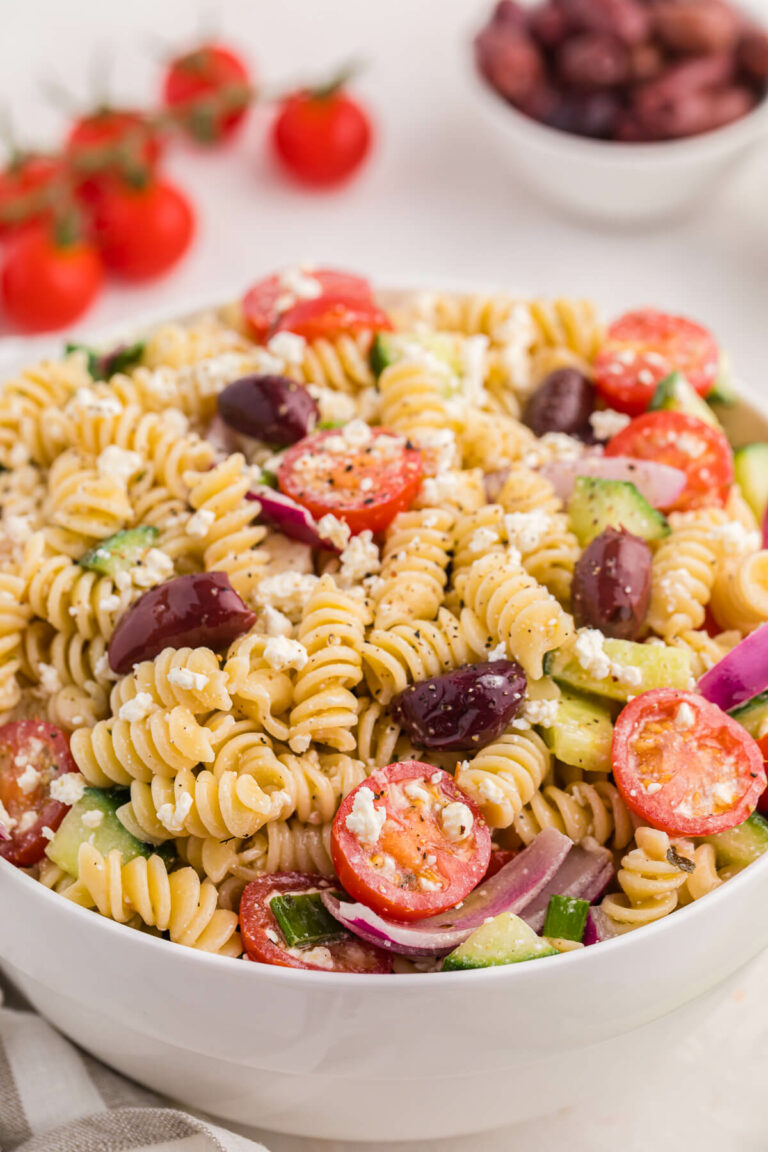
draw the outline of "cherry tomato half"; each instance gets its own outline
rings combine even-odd
[[[373,946],[350,935],[341,940],[328,942],[319,956],[317,948],[304,949],[288,947],[269,905],[272,896],[287,893],[303,893],[335,888],[334,883],[322,876],[292,872],[264,875],[249,883],[243,891],[240,906],[240,920],[243,942],[248,958],[253,961],[279,966],[309,970],[369,974],[390,972],[392,965],[391,957]],[[313,955],[317,961],[322,956],[324,963],[312,962]]]
[[[276,325],[276,331],[286,330],[302,336],[309,341],[321,339],[333,340],[341,335],[369,331],[391,330],[393,326],[389,316],[372,302],[366,302],[336,294],[300,301],[281,315]]]
[[[506,849],[493,849],[490,858],[488,866],[483,880],[489,879],[495,875],[508,863],[518,855],[518,851]]]
[[[14,823],[9,841],[0,841],[0,856],[18,867],[30,867],[42,859],[47,842],[43,829],[56,830],[68,810],[67,805],[50,797],[51,782],[66,773],[78,771],[71,755],[67,736],[56,726],[37,720],[13,721],[0,727],[0,801]]]
[[[687,483],[674,503],[664,511],[687,511],[702,507],[725,504],[734,479],[733,452],[723,432],[696,418],[679,412],[653,411],[635,418],[605,446],[605,456],[625,456],[658,462],[676,467],[686,474]]]
[[[609,326],[605,343],[596,357],[594,368],[595,384],[608,405],[629,415],[638,415],[646,410],[658,383],[675,370],[680,370],[700,395],[706,395],[714,385],[718,370],[720,354],[716,340],[706,328],[688,319],[648,309],[627,313]]]
[[[615,782],[627,806],[653,826],[670,833],[697,836],[715,833],[739,824],[750,815],[767,783],[760,747],[738,722],[700,695],[666,688],[640,694],[623,709],[615,724],[612,747],[612,759]]]
[[[139,189],[117,179],[102,190],[94,207],[94,233],[107,266],[112,271],[129,280],[140,281],[157,278],[170,270],[186,252],[192,240],[195,227],[195,216],[189,199],[177,186],[158,177]]]
[[[292,276],[286,272],[280,274],[274,274],[257,282],[246,294],[243,300],[243,310],[253,336],[258,341],[265,341],[274,330],[281,315],[299,301],[291,289]],[[317,269],[299,268],[298,273],[318,283],[319,294],[341,295],[345,299],[369,303],[373,302],[371,286],[365,278],[346,272],[323,268]]]
[[[250,95],[251,80],[248,69],[243,61],[233,50],[222,44],[203,44],[195,50],[173,59],[168,66],[163,85],[163,97],[165,105],[179,114],[182,127],[192,139],[203,144],[215,144],[232,135],[242,122],[246,114]]]
[[[344,798],[332,825],[331,857],[342,885],[350,895],[381,914],[403,920],[417,919],[441,912],[462,900],[484,878],[491,855],[490,831],[475,804],[459,790],[450,774],[422,762],[404,761],[377,770]]]
[[[33,226],[21,232],[10,241],[3,261],[0,282],[4,311],[11,321],[20,328],[30,332],[51,330],[67,326],[79,318],[95,300],[103,281],[103,267],[99,252],[92,244],[80,240],[63,244],[57,243],[51,226],[42,224]]]
[[[16,159],[0,172],[0,236],[4,237],[30,224],[37,223],[48,214],[50,205],[46,201],[55,185],[64,175],[65,167],[61,160],[43,155],[25,154]]]
[[[341,430],[327,430],[305,438],[289,448],[277,471],[279,490],[305,507],[318,519],[330,512],[345,522],[355,534],[367,529],[375,533],[383,531],[398,513],[410,507],[420,487],[422,476],[422,460],[420,451],[408,446],[402,438],[382,428],[373,428],[370,437],[357,446],[351,446]]]
[[[111,177],[125,165],[137,170],[153,170],[160,158],[162,146],[158,132],[142,112],[124,109],[101,108],[78,119],[71,128],[66,141],[66,154],[82,181],[79,192],[89,202],[98,196]],[[103,166],[108,152],[110,163]],[[89,169],[93,170],[93,175],[88,175]]]
[[[275,153],[288,172],[301,183],[317,187],[336,185],[348,179],[361,165],[370,151],[373,135],[370,118],[361,104],[338,88],[324,93],[305,91],[291,95],[284,100],[274,121],[272,138]]]

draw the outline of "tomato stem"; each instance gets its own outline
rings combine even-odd
[[[327,100],[332,98],[352,80],[356,78],[367,66],[360,59],[349,61],[336,70],[329,81],[306,89],[311,97],[318,100]]]

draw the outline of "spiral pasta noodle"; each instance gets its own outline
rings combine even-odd
[[[9,470],[31,459],[36,465],[49,466],[66,444],[65,425],[62,408],[79,389],[90,385],[91,379],[87,369],[85,356],[76,352],[60,362],[46,361],[29,368],[15,378],[4,382],[0,398],[0,464]]]
[[[50,555],[44,531],[34,534],[25,548],[21,575],[26,584],[28,600],[33,613],[55,627],[61,634],[76,632],[88,639],[111,636],[118,618],[127,608],[136,592],[129,587],[118,588],[112,579],[81,567],[66,555]]]
[[[670,646],[682,648],[690,652],[692,676],[697,680],[723,658],[742,638],[741,633],[734,630],[719,633],[714,637],[704,630],[687,630],[669,639]]]
[[[388,428],[417,442],[422,434],[438,431],[454,432],[460,427],[461,419],[445,403],[446,382],[442,373],[418,360],[404,359],[386,368],[379,378],[382,423]]]
[[[374,620],[376,628],[383,628],[417,619],[434,619],[442,602],[453,541],[452,533],[453,517],[450,512],[435,509],[427,511],[413,511],[398,514],[387,531],[382,556],[380,579],[374,596],[375,604]]]
[[[289,374],[294,375],[303,383],[319,385],[341,393],[354,392],[373,386],[374,379],[369,360],[371,332],[362,332],[355,334],[342,334],[334,339],[318,338],[306,344],[299,365],[289,368]]]
[[[113,713],[118,714],[122,705],[142,694],[148,695],[157,708],[172,708],[178,705],[185,706],[193,715],[206,714],[218,709],[230,709],[231,699],[226,684],[226,677],[214,652],[204,647],[175,649],[168,646],[152,660],[143,661],[135,665],[133,671],[117,682],[111,692],[110,705]]]
[[[481,467],[486,471],[499,469],[519,460],[535,445],[536,439],[532,432],[523,424],[502,413],[491,413],[476,409],[469,409],[459,437],[463,468]]]
[[[618,851],[624,850],[633,839],[636,822],[614,785],[606,780],[592,782],[575,782],[567,785],[564,789],[548,784],[533,795],[528,803],[516,814],[513,824],[514,829],[524,844],[529,844],[544,827],[554,827],[577,843],[589,837]]]
[[[636,846],[623,857],[617,877],[622,892],[605,896],[600,907],[621,929],[635,928],[664,917],[673,911],[678,903],[680,890],[686,883],[689,873],[674,863],[674,852],[684,856],[690,863],[694,847],[687,841],[672,842],[665,832],[647,827],[639,827],[635,834]]]
[[[747,555],[726,559],[717,569],[711,592],[711,608],[718,622],[726,629],[734,629],[744,633],[750,632],[768,620],[768,550],[762,549]]]
[[[76,451],[70,450],[60,454],[51,467],[49,475],[49,513],[54,523],[84,539],[84,552],[92,543],[110,536],[124,528],[133,519],[133,511],[125,486],[117,478],[101,471]]]
[[[21,692],[16,675],[21,666],[22,639],[30,614],[29,606],[23,602],[24,581],[18,576],[6,572],[0,574],[0,713],[9,710],[17,704],[21,696]]]
[[[477,803],[491,828],[508,828],[525,804],[529,802],[550,770],[552,758],[547,746],[537,733],[510,730],[478,753],[471,760],[460,763],[456,772],[456,784]]]
[[[651,603],[648,614],[648,622],[652,630],[667,641],[680,633],[699,629],[704,621],[706,606],[710,600],[721,550],[720,542],[700,516],[693,514],[687,523],[679,525],[660,545],[653,559]]]
[[[506,478],[497,498],[504,511],[508,513],[540,511],[552,515],[563,511],[562,501],[558,498],[550,481],[544,476],[522,463],[516,463],[508,469]]]
[[[80,728],[73,733],[71,744],[73,758],[88,783],[96,787],[109,787],[114,784],[129,785],[133,779],[148,782],[155,776],[171,777],[183,769],[214,761],[214,752],[209,735],[188,709],[180,705],[170,709],[157,709],[142,718],[132,721],[115,717],[101,721],[92,728]]]

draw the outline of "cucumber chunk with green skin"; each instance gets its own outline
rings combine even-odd
[[[129,794],[123,789],[102,790],[87,787],[82,797],[68,812],[46,849],[46,854],[52,862],[74,877],[78,876],[78,856],[80,845],[85,842],[90,843],[104,856],[114,849],[120,850],[124,864],[138,855],[148,857],[158,850],[153,846],[139,841],[123,827],[117,816],[117,809],[129,799]]]
[[[727,353],[722,352],[715,382],[706,397],[708,403],[729,407],[734,405],[738,399],[738,392],[733,385],[730,358]]]
[[[745,499],[758,520],[758,524],[762,524],[768,502],[768,443],[756,442],[738,448],[734,454],[734,470],[735,478]]]
[[[318,891],[314,893],[285,893],[274,896],[268,903],[289,948],[320,945],[346,938],[348,933],[326,908]],[[332,893],[338,897],[342,893]]]
[[[597,700],[564,690],[558,702],[556,719],[552,727],[542,729],[543,739],[559,761],[592,772],[606,772],[611,770],[611,748],[613,732],[613,718],[609,707]]]
[[[442,965],[444,971],[464,970],[512,964],[558,954],[557,950],[536,934],[523,920],[511,913],[502,913],[473,931],[465,941],[445,958]]]
[[[611,674],[600,680],[582,667],[575,656],[564,650],[556,650],[546,654],[543,671],[559,684],[587,693],[625,702],[631,697],[653,689],[668,687],[680,690],[690,690],[692,683],[691,654],[683,649],[664,645],[646,645],[631,641],[604,639],[603,646],[604,653],[614,665],[633,670],[626,678]]]
[[[581,546],[585,547],[608,527],[621,528],[647,541],[662,539],[670,533],[669,521],[658,510],[654,509],[631,482],[584,476],[577,476],[568,507],[571,527]]]
[[[143,341],[138,341],[131,344],[122,344],[107,353],[100,353],[88,346],[82,344],[69,342],[64,346],[67,354],[77,351],[86,352],[88,372],[95,381],[108,380],[111,376],[135,366],[141,361],[147,344]]]
[[[102,541],[80,558],[78,562],[81,567],[112,577],[135,566],[156,541],[160,532],[155,526],[144,526],[122,530]]]
[[[768,690],[729,711],[729,715],[744,727],[749,734],[757,740],[768,734]]]
[[[543,936],[553,939],[564,939],[582,942],[589,908],[589,902],[583,899],[559,895],[553,895],[550,899],[546,914]]]
[[[677,411],[695,417],[712,426],[722,430],[721,424],[707,403],[698,394],[683,375],[678,370],[661,380],[657,386],[648,410],[658,410]]]
[[[763,855],[768,849],[768,821],[757,813],[753,813],[746,821],[734,827],[704,838],[714,846],[717,866],[743,868]]]
[[[461,351],[462,342],[452,334],[436,332],[424,333],[394,333],[378,332],[372,341],[369,360],[372,371],[377,379],[385,369],[416,352],[429,353],[444,364],[448,370],[457,376],[462,375],[463,367]]]

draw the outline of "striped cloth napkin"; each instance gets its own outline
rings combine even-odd
[[[72,1045],[40,1017],[29,1011],[11,991],[7,991],[5,1005],[0,1007],[0,1152],[268,1152],[263,1146],[182,1111],[112,1071]]]

